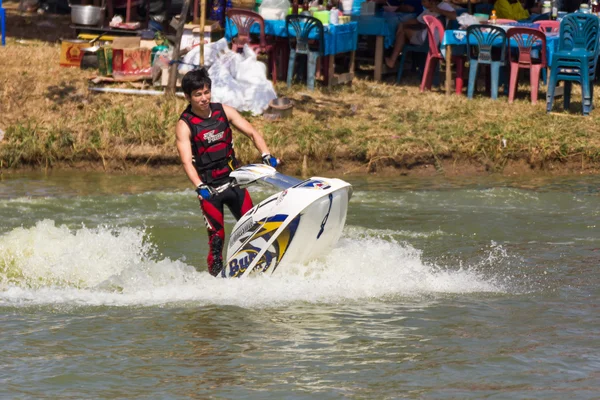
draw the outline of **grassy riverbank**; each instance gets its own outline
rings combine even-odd
[[[260,116],[248,118],[263,133],[273,153],[286,161],[285,171],[300,173],[305,155],[308,162],[308,173],[333,169],[341,172],[368,173],[447,174],[552,172],[557,173],[595,173],[600,166],[600,135],[596,132],[600,115],[595,109],[588,118],[580,114],[579,92],[574,93],[572,112],[545,113],[545,87],[540,92],[541,103],[530,105],[527,86],[521,87],[520,98],[510,106],[505,96],[494,102],[483,95],[471,101],[455,95],[447,97],[440,92],[419,93],[417,79],[407,80],[406,84],[376,83],[358,78],[352,86],[308,92],[302,85],[288,88],[278,82],[276,89],[279,95],[294,99],[295,105],[292,118],[269,123]],[[174,125],[186,102],[182,99],[94,93],[88,91],[90,71],[58,67],[59,47],[58,36],[69,37],[68,16],[43,17],[37,16],[20,16],[9,8],[9,39],[6,47],[0,47],[0,128],[5,133],[0,145],[0,166],[4,172],[24,168],[57,168],[80,167],[119,170],[166,167],[179,168],[175,146]],[[258,162],[258,156],[247,140],[239,138],[235,144],[242,162]],[[26,26],[38,33],[24,39],[15,32],[28,32]],[[600,101],[597,90],[595,104]]]

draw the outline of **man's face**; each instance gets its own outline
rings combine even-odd
[[[211,97],[211,92],[210,88],[206,87],[192,91],[191,96],[186,96],[187,100],[189,101],[193,108],[200,110],[204,110],[209,108]]]

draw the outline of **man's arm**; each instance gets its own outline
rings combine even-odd
[[[192,162],[191,133],[191,132],[187,124],[183,121],[179,120],[176,126],[177,148],[184,170],[189,179],[195,187],[198,187],[202,182]]]
[[[444,16],[447,20],[455,20],[456,18],[456,12],[453,8],[452,11],[451,11],[444,8],[440,8],[437,4],[433,9],[432,11]],[[449,4],[447,5],[451,7]]]
[[[231,107],[226,105],[223,105],[226,115],[230,122],[246,136],[251,139],[254,145],[261,154],[270,153],[262,135],[244,118],[240,114],[238,111]]]

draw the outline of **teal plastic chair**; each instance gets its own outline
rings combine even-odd
[[[0,23],[1,41],[1,45],[5,47],[6,31],[6,12],[2,5],[2,0],[0,0]]]
[[[307,88],[314,91],[317,58],[323,55],[324,41],[324,31],[322,22],[316,18],[310,16],[293,14],[286,17],[286,31],[288,38],[290,50],[287,79],[287,86],[290,87],[293,79],[296,56],[298,54],[307,54]],[[313,42],[309,37],[315,30],[318,43]]]
[[[405,61],[406,57],[408,53],[413,53],[413,70],[416,70],[416,64],[419,63],[419,67],[420,77],[422,77],[424,71],[425,59],[429,51],[429,44],[427,39],[424,44],[420,45],[406,44],[403,49],[399,65],[396,79],[396,83],[400,83],[403,74]],[[417,59],[417,55],[421,55],[421,59]]]
[[[488,25],[472,25],[467,28],[467,54],[470,66],[469,69],[468,98],[472,99],[475,90],[477,78],[477,73],[479,65],[489,65],[491,72],[491,98],[497,100],[501,69],[501,67],[504,73],[507,63],[506,51],[507,47],[507,38],[506,33],[502,28]],[[508,86],[505,83],[505,92]],[[506,82],[504,75],[502,81]]]
[[[593,88],[598,52],[598,44],[600,25],[598,17],[592,14],[575,13],[566,15],[561,22],[560,27],[559,49],[552,55],[551,69],[547,94],[547,113],[552,110],[556,86],[559,81],[564,81],[564,109],[568,110],[570,105],[571,87],[573,82],[579,83],[582,87],[582,109],[583,115],[588,115],[592,108]]]

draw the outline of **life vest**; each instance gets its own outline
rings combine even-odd
[[[181,115],[180,119],[186,122],[191,132],[191,140],[193,160],[194,165],[202,181],[207,184],[221,183],[227,179],[231,171],[238,167],[238,163],[236,159],[233,144],[232,131],[223,107],[220,103],[210,103],[211,113],[209,118],[204,119],[194,114],[190,104]]]

